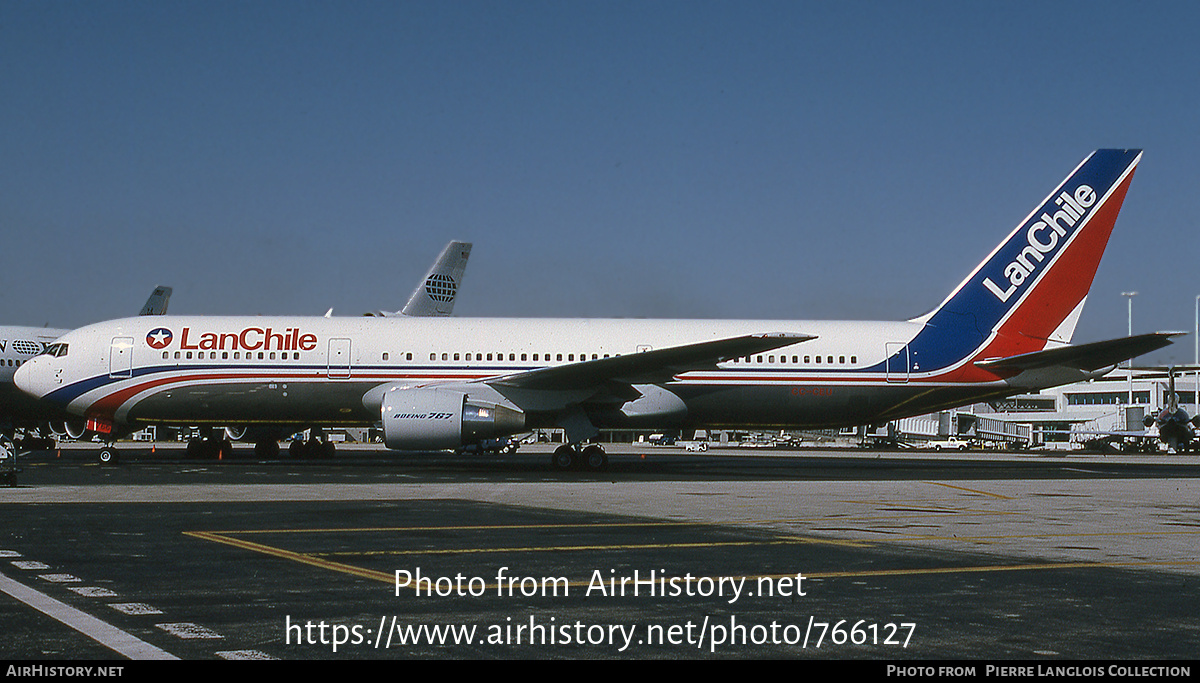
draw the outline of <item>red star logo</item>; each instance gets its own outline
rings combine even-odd
[[[146,338],[147,344],[154,349],[161,349],[166,347],[171,343],[173,336],[170,330],[163,328],[157,328],[149,333]]]

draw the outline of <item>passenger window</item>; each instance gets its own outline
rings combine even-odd
[[[526,353],[522,353],[521,356],[521,361],[526,361],[527,359],[527,355]]]
[[[822,363],[820,355],[815,357],[815,362],[818,364]]]

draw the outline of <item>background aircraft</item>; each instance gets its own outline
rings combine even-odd
[[[1120,450],[1150,452],[1157,450],[1160,443],[1171,453],[1179,453],[1193,451],[1200,447],[1196,430],[1200,425],[1200,415],[1190,416],[1179,404],[1179,398],[1175,385],[1175,377],[1178,372],[1196,372],[1197,366],[1179,365],[1181,366],[1132,368],[1133,370],[1166,373],[1168,385],[1164,407],[1156,413],[1143,418],[1144,430],[1072,430],[1071,434],[1091,437],[1084,444],[1089,448],[1115,448]],[[1140,376],[1143,380],[1149,376]]]
[[[17,388],[12,379],[16,370],[28,360],[43,352],[49,344],[70,330],[42,327],[0,326],[0,449],[14,454],[18,446],[22,450],[38,447],[52,447],[52,437],[69,436],[79,438],[84,432],[82,420],[55,406],[37,401]],[[173,288],[165,286],[156,286],[138,315],[165,315]],[[17,443],[13,443],[19,429],[25,436]]]
[[[555,466],[604,467],[607,458],[599,445],[581,446],[603,428],[824,428],[876,423],[1100,376],[1118,362],[1169,344],[1169,334],[1151,334],[1074,346],[1068,344],[1141,153],[1137,150],[1099,150],[1085,159],[931,313],[906,321],[784,321],[536,319],[220,317],[182,316],[153,322],[126,318],[71,331],[17,373],[23,390],[66,407],[101,431],[116,434],[145,422],[226,424],[254,420],[273,425],[382,425],[387,446],[399,450],[444,449],[536,428],[563,428],[569,443],[555,451]]]
[[[416,317],[445,316],[451,315],[457,298],[458,290],[461,286],[467,263],[472,247],[471,242],[451,241],[445,247],[422,280],[423,286],[419,284],[401,311],[397,312],[378,311],[368,314],[381,317],[406,316]]]

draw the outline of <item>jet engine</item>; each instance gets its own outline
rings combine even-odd
[[[475,443],[481,440],[509,435],[522,431],[525,425],[525,415],[520,411],[493,403],[472,399],[462,392],[435,388],[397,388],[390,389],[384,394],[381,409],[385,443],[388,448],[398,450],[437,450],[453,448]]]
[[[82,438],[87,432],[86,425],[83,419],[73,417],[63,420],[57,420],[46,423],[43,432],[58,438],[65,436],[75,440]]]

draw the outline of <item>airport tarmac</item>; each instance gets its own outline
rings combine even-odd
[[[117,468],[92,464],[87,446],[25,456],[18,487],[0,489],[0,625],[0,656],[9,659],[227,658],[320,659],[428,657],[467,658],[622,658],[1121,659],[1192,659],[1200,646],[1194,608],[1200,593],[1200,456],[1077,455],[716,449],[700,454],[662,448],[613,445],[607,473],[552,472],[547,446],[527,447],[513,456],[398,455],[370,448],[343,446],[334,460],[262,462],[243,456],[220,462],[187,460],[174,448],[128,445]]]

